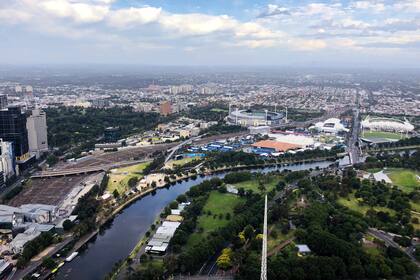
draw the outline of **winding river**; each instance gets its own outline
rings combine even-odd
[[[86,248],[71,262],[64,265],[56,275],[54,279],[65,279],[90,280],[103,279],[111,271],[114,264],[120,260],[126,258],[139,240],[140,240],[163,209],[168,204],[175,199],[179,195],[185,193],[191,187],[200,183],[205,180],[216,176],[222,178],[227,173],[221,173],[204,177],[199,177],[195,180],[183,181],[172,186],[168,189],[166,188],[158,189],[155,195],[149,195],[142,198],[133,203],[116,216],[108,226],[104,229],[94,238],[86,244]],[[321,162],[292,165],[281,167],[271,167],[260,169],[251,170],[249,171],[267,172],[286,169],[294,171],[328,167],[332,162],[325,161]]]

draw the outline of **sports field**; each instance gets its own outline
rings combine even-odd
[[[117,190],[119,194],[123,194],[129,189],[128,182],[131,178],[136,177],[139,181],[143,177],[142,172],[149,163],[148,162],[142,163],[135,165],[116,169],[112,170],[109,175],[109,179],[107,189],[111,194],[115,190]]]
[[[217,191],[211,192],[207,201],[203,209],[202,214],[198,217],[196,229],[197,227],[198,232],[191,234],[186,246],[192,246],[200,241],[204,236],[213,231],[224,226],[231,220],[226,218],[227,212],[232,218],[234,214],[233,210],[236,205],[243,200],[239,196],[227,193],[221,193]]]
[[[394,185],[398,186],[402,191],[406,192],[410,192],[420,187],[420,179],[419,181],[420,172],[408,169],[394,168],[390,168],[385,171],[388,176],[392,181]]]
[[[400,133],[389,132],[377,131],[363,131],[362,134],[362,138],[371,139],[386,139],[397,140],[405,138],[405,135],[401,135]]]
[[[257,179],[254,179],[250,180],[233,184],[236,188],[240,188],[241,187],[245,189],[246,190],[251,190],[254,192],[260,192],[259,185],[259,183]],[[267,192],[268,192],[275,188],[275,187],[280,180],[280,176],[270,176],[265,183],[264,181],[263,183]]]

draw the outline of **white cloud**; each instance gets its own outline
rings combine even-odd
[[[108,21],[111,26],[120,27],[128,27],[136,25],[141,25],[153,22],[156,22],[161,14],[162,8],[149,7],[137,8],[129,7],[131,8],[113,11],[109,14]]]
[[[39,6],[43,11],[53,16],[61,18],[70,18],[77,22],[83,23],[87,23],[98,22],[105,18],[109,11],[109,7],[105,5],[96,5],[85,3],[76,2],[76,3],[63,0],[51,0],[47,1],[40,1]]]

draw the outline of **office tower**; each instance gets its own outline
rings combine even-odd
[[[28,133],[28,138],[29,152],[35,154],[38,159],[42,153],[48,151],[48,140],[47,129],[46,116],[45,112],[39,109],[32,110],[32,115],[27,118],[26,126]]]
[[[121,136],[121,131],[120,127],[109,127],[105,129],[104,134],[104,141],[107,143],[116,143],[119,139]]]
[[[7,95],[1,94],[0,97],[0,109],[6,109],[8,105]]]
[[[14,106],[0,110],[0,137],[5,141],[12,142],[13,148],[14,153],[18,161],[22,161],[26,160],[29,156],[28,138],[28,134],[26,126],[26,115],[22,112],[20,107]]]

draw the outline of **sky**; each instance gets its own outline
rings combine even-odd
[[[231,66],[340,67],[404,68],[420,67],[420,0],[364,0],[358,1],[312,0],[175,0],[0,0],[0,64],[88,64],[180,65],[209,66],[227,65]]]

